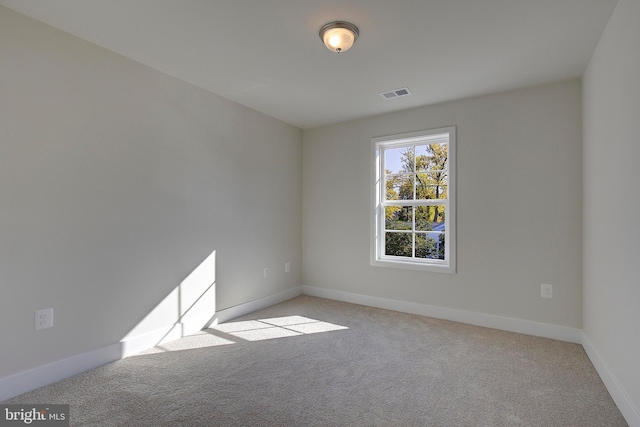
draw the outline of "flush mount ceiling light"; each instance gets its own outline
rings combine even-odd
[[[350,49],[359,35],[359,30],[355,25],[344,21],[336,21],[325,24],[320,30],[319,34],[325,45],[331,51],[338,53],[344,52]]]

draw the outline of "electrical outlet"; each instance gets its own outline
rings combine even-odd
[[[263,274],[265,278],[267,278],[269,274],[269,270],[266,266],[263,271]]]
[[[553,298],[553,285],[549,284],[541,284],[541,297],[544,298]]]
[[[35,329],[38,330],[53,327],[53,308],[46,309],[35,311]]]
[[[285,265],[285,272],[288,273],[290,272],[290,262],[286,262]]]

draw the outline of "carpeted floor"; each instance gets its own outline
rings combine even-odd
[[[580,345],[305,296],[299,297],[126,359],[93,370],[14,398],[4,403],[67,403],[71,405],[71,426],[491,426],[543,426],[610,427],[627,425]]]

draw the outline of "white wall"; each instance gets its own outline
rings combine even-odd
[[[632,426],[640,424],[640,196],[640,27],[638,23],[640,4],[637,0],[619,0],[606,29],[583,77],[584,166],[584,333],[614,379],[612,394],[616,397],[616,387],[623,391],[616,401]]]
[[[208,318],[219,310],[301,286],[301,181],[302,131],[8,10],[0,8],[0,378],[121,341],[164,299],[162,310],[136,328],[140,334],[175,323],[186,303],[214,282]],[[34,310],[53,307],[54,328],[34,331]],[[291,261],[291,273],[284,274],[284,262]],[[263,279],[263,267],[270,267],[271,275]],[[180,301],[175,290],[181,284],[190,289],[181,289]],[[207,258],[204,268],[189,276]]]
[[[580,81],[575,80],[420,108],[304,131],[303,141],[303,284],[310,287],[544,323],[580,329],[582,325],[582,273],[581,250],[582,202],[581,101]],[[431,273],[369,266],[370,172],[370,138],[378,136],[449,126],[457,126],[458,195],[457,242],[458,274]],[[541,299],[540,283],[554,284],[554,299]]]

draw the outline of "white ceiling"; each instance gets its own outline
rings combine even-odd
[[[15,0],[0,0],[1,4],[173,76],[304,129],[397,110],[578,77],[582,74],[613,10],[617,0]],[[349,52],[338,54],[327,51],[317,33],[323,24],[334,20],[347,20],[359,26],[360,37]],[[408,86],[414,95],[386,101],[377,93]]]

